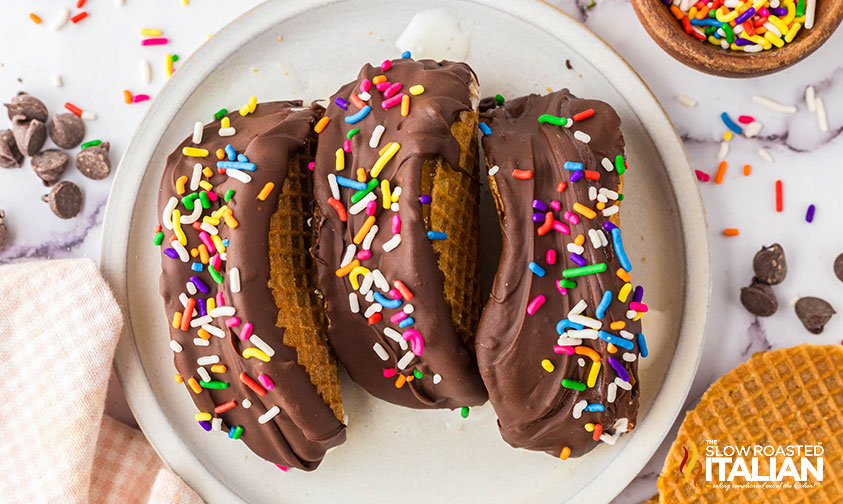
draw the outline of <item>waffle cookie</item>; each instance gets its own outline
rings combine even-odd
[[[830,503],[843,502],[843,441],[840,434],[843,415],[843,346],[800,345],[796,347],[759,353],[717,380],[703,395],[698,405],[687,413],[666,459],[658,484],[661,503]],[[711,450],[716,446],[720,456],[733,456],[728,447],[801,447],[822,446],[823,478],[819,482],[810,471],[799,489],[793,476],[783,476],[781,488],[769,482],[757,482],[762,488],[730,488],[720,483],[718,462],[712,462],[711,480],[707,480],[706,467]],[[757,463],[757,475],[771,475],[770,455],[775,455],[776,474],[787,469],[785,456],[762,452],[762,456],[749,455],[742,457],[749,468]],[[802,473],[801,455],[794,455],[792,459],[797,473]],[[743,486],[748,480],[743,476],[737,476],[730,483]],[[733,457],[731,464],[726,464],[724,474],[728,477],[737,462]],[[808,456],[808,460],[814,467],[819,464],[816,456]]]
[[[487,397],[475,363],[472,338],[479,314],[478,235],[478,207],[476,78],[465,63],[402,60],[385,61],[378,67],[365,65],[356,80],[342,87],[331,99],[325,116],[316,127],[319,137],[314,174],[315,195],[318,206],[315,224],[317,240],[312,252],[318,267],[318,285],[327,306],[329,342],[351,377],[373,395],[393,403],[416,408],[453,408],[482,404]]]
[[[325,339],[325,322],[322,302],[315,290],[316,274],[308,251],[313,238],[307,222],[311,215],[312,183],[307,165],[312,160],[315,136],[311,129],[323,112],[322,107],[302,108],[300,102],[257,103],[254,98],[237,113],[218,113],[214,122],[203,127],[198,122],[193,133],[168,158],[159,191],[160,226],[155,239],[163,251],[160,289],[170,321],[170,347],[174,352],[177,382],[184,383],[199,411],[195,418],[205,431],[225,431],[230,438],[243,440],[254,453],[280,466],[314,470],[328,449],[345,441],[345,431],[336,364]]]
[[[600,101],[579,99],[564,90],[542,96],[528,95],[482,111],[482,142],[489,171],[490,188],[496,203],[503,236],[503,249],[491,294],[481,316],[476,343],[478,363],[504,439],[514,447],[543,451],[563,459],[582,455],[601,442],[611,444],[636,424],[639,392],[637,377],[638,358],[648,356],[640,320],[647,310],[641,285],[634,288],[630,278],[631,265],[623,247],[618,218],[623,173],[627,170],[619,117],[609,105]]]

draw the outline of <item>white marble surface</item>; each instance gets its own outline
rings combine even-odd
[[[843,205],[837,178],[843,162],[843,69],[839,55],[843,48],[843,29],[808,60],[773,76],[744,80],[729,80],[698,73],[668,58],[645,33],[626,0],[596,0],[596,6],[586,9],[591,0],[553,0],[556,5],[582,21],[612,45],[635,68],[663,104],[684,140],[695,169],[715,174],[720,137],[725,129],[719,118],[721,112],[752,115],[765,124],[760,136],[733,139],[723,184],[705,183],[702,188],[710,225],[714,278],[710,319],[704,355],[687,403],[691,408],[710,383],[757,351],[806,343],[840,343],[843,318],[833,318],[822,335],[808,334],[795,317],[791,303],[801,295],[821,296],[839,308],[843,307],[843,285],[832,275],[832,261],[843,249],[843,238],[836,229]],[[146,109],[146,104],[124,105],[122,89],[154,95],[164,82],[163,57],[168,50],[185,59],[211,33],[258,1],[195,0],[186,7],[175,1],[129,1],[121,8],[114,1],[90,0],[86,6],[90,16],[77,25],[68,24],[56,32],[48,27],[59,12],[54,1],[8,2],[0,26],[8,41],[0,49],[0,95],[6,100],[22,89],[42,98],[53,113],[68,100],[99,115],[88,124],[86,139],[100,138],[111,142],[114,167]],[[39,197],[47,192],[28,166],[17,170],[0,170],[0,207],[6,211],[11,243],[0,254],[0,263],[46,258],[99,256],[104,205],[113,176],[103,181],[87,180],[71,167],[65,178],[80,184],[86,199],[82,213],[70,222],[57,219]],[[746,312],[738,302],[739,288],[750,282],[752,254],[763,244],[781,242],[787,254],[790,276],[775,289],[781,306],[777,315],[760,321]],[[667,447],[663,445],[638,478],[614,501],[619,504],[636,503],[652,495]],[[826,103],[831,131],[821,134],[814,116],[805,109],[804,90],[810,83]],[[160,27],[173,42],[167,47],[140,47],[137,31],[142,26]],[[777,114],[750,102],[755,93],[798,106],[797,114]],[[130,418],[117,388],[110,398],[109,410],[123,419]],[[784,181],[785,204],[783,213],[774,212],[774,180]],[[142,84],[137,66],[141,57],[150,60],[153,70],[152,84]],[[675,102],[678,94],[693,96],[700,104],[690,110]],[[811,202],[818,207],[813,224],[804,222],[805,211]],[[763,146],[776,158],[773,163],[763,162],[755,152]],[[741,229],[739,237],[724,238],[721,231],[729,226]],[[25,17],[32,10],[45,19],[38,27]],[[65,85],[59,89],[52,85],[52,75],[61,75]],[[752,164],[752,175],[744,178],[741,167]]]

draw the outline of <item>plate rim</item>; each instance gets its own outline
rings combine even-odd
[[[195,51],[176,74],[165,83],[137,128],[120,161],[109,195],[103,223],[100,269],[110,286],[124,315],[124,323],[114,356],[114,369],[135,419],[159,457],[208,502],[244,501],[241,496],[204,470],[201,462],[168,422],[148,382],[131,332],[127,282],[128,238],[138,189],[150,160],[171,118],[179,112],[184,101],[224,58],[273,26],[310,10],[354,0],[270,0],[248,10],[228,24]],[[652,446],[640,449],[631,457],[616,457],[604,470],[613,472],[613,477],[596,486],[593,480],[572,497],[578,499],[613,499],[633,480],[663,442],[683,407],[695,377],[702,353],[711,299],[710,243],[705,208],[684,144],[663,107],[635,70],[606,42],[582,23],[545,0],[510,2],[506,0],[466,0],[521,19],[554,36],[553,25],[571,24],[586,37],[578,45],[589,45],[589,55],[598,54],[590,63],[604,75],[613,76],[608,82],[623,96],[638,117],[648,117],[641,123],[665,164],[668,178],[675,195],[683,195],[677,206],[684,244],[686,270],[685,301],[674,355],[657,394],[676,395],[677,401],[673,408],[658,407],[655,401],[629,443],[650,435]],[[677,356],[689,355],[694,365],[677,365]],[[640,109],[659,110],[658,117],[646,116]],[[139,403],[147,404],[141,411],[134,406]],[[565,41],[575,49],[578,44]],[[127,189],[136,189],[127,197]]]

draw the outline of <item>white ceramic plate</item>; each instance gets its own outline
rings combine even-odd
[[[682,144],[658,102],[627,64],[591,31],[552,7],[536,1],[478,0],[391,2],[368,0],[269,1],[236,20],[200,48],[171,79],[153,103],[119,166],[106,213],[101,265],[126,315],[126,325],[116,353],[116,370],[139,424],[165,461],[209,502],[384,502],[412,497],[432,502],[603,502],[618,494],[640,470],[663,439],[683,404],[698,363],[709,298],[709,260],[703,206]],[[158,184],[166,155],[191,131],[194,120],[208,121],[219,107],[237,108],[253,94],[261,100],[299,98],[307,100],[328,96],[341,84],[355,77],[361,64],[398,56],[394,41],[417,11],[443,5],[458,17],[474,20],[469,62],[477,72],[484,94],[518,95],[567,87],[577,94],[611,102],[622,118],[629,162],[622,215],[628,252],[634,263],[634,280],[644,284],[651,312],[644,320],[651,356],[640,363],[641,405],[638,427],[614,446],[602,445],[584,457],[563,462],[544,454],[512,449],[500,439],[491,407],[473,408],[468,420],[451,411],[416,411],[393,406],[370,397],[343,377],[344,406],[349,418],[348,442],[330,452],[317,472],[281,472],[223,434],[206,434],[193,419],[195,409],[183,386],[173,383],[174,366],[167,342],[167,323],[157,291],[161,252],[151,244]],[[485,224],[494,228],[494,212],[484,212]]]

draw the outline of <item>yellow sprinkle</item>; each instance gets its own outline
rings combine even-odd
[[[415,85],[410,87],[409,90],[410,94],[415,96],[418,95],[422,94],[424,92],[424,88],[423,86],[419,84],[420,85]]]
[[[335,165],[336,171],[340,171],[344,170],[345,166],[344,159],[344,153],[342,148],[338,148],[335,153]]]
[[[599,373],[601,366],[600,362],[593,362],[587,379],[587,383],[586,383],[588,387],[594,387],[596,383]]]
[[[257,197],[258,200],[265,201],[274,188],[274,182],[267,182],[261,190]]]
[[[570,448],[566,446],[561,450],[560,457],[561,460],[566,460],[570,457],[571,452]]]
[[[581,246],[585,243],[585,238],[583,234],[580,234],[576,236],[574,242],[576,245]]]
[[[203,391],[201,387],[195,378],[192,377],[188,379],[188,384],[191,389],[195,394],[199,394]]]
[[[383,156],[383,155],[389,148],[392,144],[394,142],[389,142],[382,147],[381,148],[378,153],[379,156]]]
[[[371,272],[369,269],[359,265],[359,261],[355,260],[358,264],[350,270],[349,278],[353,288],[356,290],[359,289],[359,282],[358,277],[361,275],[365,276]]]
[[[802,26],[802,24],[796,21],[785,34],[785,41],[788,43],[792,42]]]
[[[201,180],[199,183],[199,186],[209,192],[213,190],[213,185],[209,183],[209,182],[205,180]]]
[[[402,98],[401,103],[401,115],[406,118],[409,114],[410,110],[410,95],[405,94]]]
[[[388,179],[381,180],[381,189],[383,200],[382,205],[384,209],[389,209],[391,205],[391,197],[390,184]]]
[[[206,309],[208,312],[213,311],[213,310],[216,306],[215,302],[215,298],[211,297],[206,300]]]
[[[352,270],[360,265],[359,259],[355,259],[345,266],[340,268],[335,271],[336,277],[343,277],[349,274]]]
[[[182,312],[175,312],[173,315],[172,326],[173,328],[178,329],[180,328],[181,324],[182,316]]]
[[[206,412],[200,412],[195,414],[195,420],[198,421],[210,421],[212,417],[210,413]]]
[[[199,337],[205,340],[209,340],[211,335],[205,329],[201,328],[197,331]]]
[[[249,114],[250,112],[250,108],[248,104],[244,104],[239,110],[239,114],[242,116],[245,116]]]
[[[610,324],[610,329],[615,330],[621,330],[625,328],[625,322],[623,321],[615,321]]]
[[[397,187],[392,191],[392,193],[390,198],[392,202],[392,203],[396,203],[399,201],[400,195],[400,190],[396,190],[401,188]]]
[[[220,220],[211,216],[204,216],[203,218],[203,222],[209,224],[213,226],[217,226],[220,224]]]
[[[182,150],[183,155],[187,156],[196,157],[204,157],[208,156],[209,152],[207,149],[191,147],[184,147]]]
[[[230,126],[230,117],[228,116],[223,116],[221,120],[220,128],[229,128]]]
[[[159,36],[163,33],[160,29],[150,28],[141,28],[140,31],[140,35],[143,36],[155,37]]]
[[[367,180],[367,177],[366,172],[364,168],[361,167],[357,169],[357,181],[360,182],[364,182],[364,184]]]
[[[207,178],[209,178],[213,177],[214,174],[212,169],[208,167],[204,167],[202,171],[203,175]]]
[[[778,16],[774,15],[770,15],[767,20],[776,27],[783,34],[788,32],[788,26],[782,22],[782,21]]]
[[[260,349],[252,347],[250,347],[243,350],[242,354],[243,358],[247,359],[253,357],[264,362],[270,362],[270,357]]]
[[[578,213],[589,219],[593,219],[598,214],[591,209],[583,205],[578,202],[573,204],[573,210]]]
[[[551,361],[547,359],[545,359],[541,361],[541,365],[545,371],[549,372],[553,372],[555,368]]]
[[[386,152],[376,161],[374,165],[370,171],[371,177],[377,177],[380,173],[386,164],[395,154],[400,149],[400,145],[396,142],[392,142]]]
[[[595,427],[593,423],[587,423],[584,425],[584,429],[588,432],[593,432]]]
[[[248,104],[250,114],[251,113],[255,112],[257,104],[257,97],[255,96],[250,96]]]
[[[779,37],[775,35],[775,34],[768,30],[768,31],[764,33],[764,37],[770,42],[778,48],[784,47],[784,41]]]
[[[366,235],[372,227],[376,219],[374,215],[370,215],[364,222],[364,223],[358,231],[353,238],[353,243],[358,245],[362,243]]]
[[[622,287],[619,291],[618,296],[618,300],[624,304],[627,300],[628,296],[632,290],[632,285],[627,282]]]
[[[180,384],[184,382],[182,375],[180,373],[176,373],[174,376],[174,380],[175,382]]]
[[[630,282],[631,278],[628,272],[626,272],[623,268],[619,268],[616,273],[617,276],[625,282]]]
[[[211,235],[211,240],[215,246],[218,252],[222,253],[225,252],[226,248],[223,244],[222,240],[219,235]]]
[[[641,319],[644,315],[646,313],[642,312],[637,312],[636,316],[633,319],[633,321],[637,321]]]
[[[223,364],[216,364],[211,366],[210,370],[214,373],[224,373],[227,371],[227,367]]]
[[[219,220],[223,215],[229,208],[227,205],[224,205],[221,207],[210,216],[213,218]]]
[[[328,124],[330,122],[330,118],[327,116],[323,116],[316,124],[314,127],[314,131],[318,134],[321,133]]]
[[[173,73],[173,64],[172,55],[170,54],[166,54],[165,57],[165,66],[166,76],[171,77]]]
[[[187,246],[187,239],[182,229],[180,221],[181,213],[178,209],[174,209],[171,215],[172,218],[171,221],[174,232],[178,240],[182,245]]]
[[[733,136],[733,132],[730,130],[728,130],[724,132],[723,137],[722,137],[724,141],[728,141],[727,142],[731,140]]]

